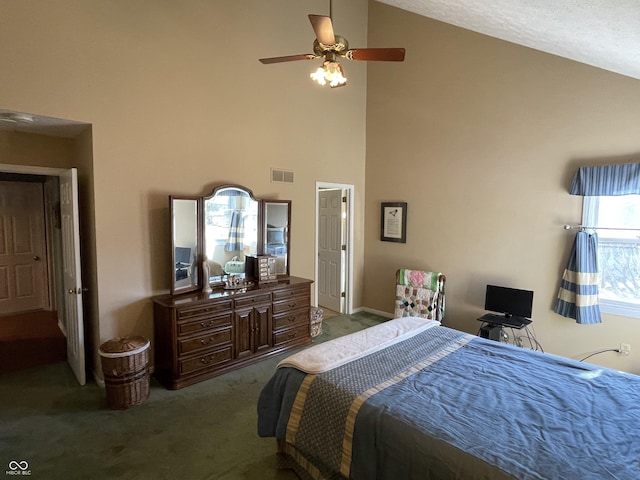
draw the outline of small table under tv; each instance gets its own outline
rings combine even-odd
[[[510,316],[494,314],[486,314],[477,319],[477,320],[492,326],[498,326],[519,329],[523,328],[523,327],[532,323],[532,320],[528,318],[515,316]]]
[[[486,314],[476,320],[483,322],[483,324],[479,330],[478,336],[492,340],[499,341],[504,341],[506,336],[503,332],[503,328],[521,329],[532,323],[531,319],[523,317],[512,316],[492,314]]]

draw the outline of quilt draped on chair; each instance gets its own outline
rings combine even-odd
[[[444,289],[446,277],[442,273],[403,269],[399,269],[396,274],[396,297],[394,315],[395,318],[411,316],[423,317],[435,320],[442,321],[444,316],[445,306],[445,294]]]

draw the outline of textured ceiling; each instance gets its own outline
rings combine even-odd
[[[376,0],[382,3],[473,31],[563,57],[635,78],[640,79],[640,0]]]

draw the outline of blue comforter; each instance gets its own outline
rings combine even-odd
[[[350,478],[356,480],[391,479],[583,479],[640,479],[640,377],[609,370],[551,355],[526,350],[472,336],[443,327],[434,327],[400,343],[322,374],[308,375],[294,369],[280,369],[265,387],[259,400],[259,435],[285,439],[298,463],[310,465],[316,478]]]

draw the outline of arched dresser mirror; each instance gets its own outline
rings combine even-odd
[[[230,185],[215,188],[211,194],[203,199],[203,236],[204,240],[203,253],[209,266],[210,277],[209,284],[215,284],[223,281],[225,275],[244,276],[246,259],[247,255],[257,255],[260,251],[260,224],[261,216],[260,202],[255,198],[250,190],[240,186]]]
[[[279,277],[288,277],[290,273],[290,258],[291,200],[263,200],[255,198],[251,190],[239,185],[220,185],[205,197],[170,196],[172,252],[172,272],[171,293],[176,294],[201,289],[206,283],[215,287],[224,285],[226,276],[233,275],[244,278],[247,255],[271,255],[276,257],[276,272]],[[203,278],[203,262],[206,258],[210,278]]]

